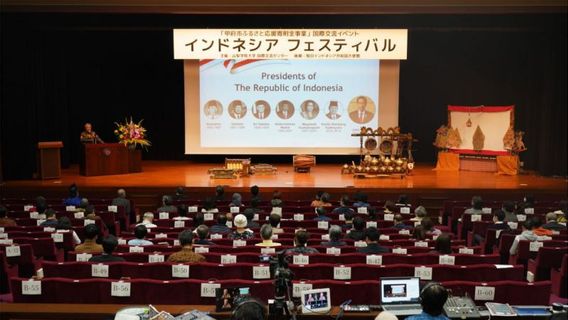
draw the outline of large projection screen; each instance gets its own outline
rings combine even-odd
[[[358,132],[361,126],[376,128],[380,126],[384,128],[398,126],[399,60],[338,60],[334,61],[306,60],[282,61],[260,60],[184,60],[185,120],[185,154],[301,154],[334,155],[359,154],[359,139],[351,136],[352,132]]]

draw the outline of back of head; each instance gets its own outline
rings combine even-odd
[[[546,222],[556,222],[557,218],[557,217],[556,213],[552,212],[548,212],[546,215]]]
[[[216,196],[223,196],[224,194],[224,187],[222,185],[218,185],[216,188],[215,192]]]
[[[177,212],[180,217],[187,217],[188,215],[188,209],[187,205],[183,204],[182,204],[177,207]]]
[[[36,208],[38,213],[44,213],[47,208],[47,200],[42,196],[38,196],[36,199]]]
[[[112,254],[112,253],[116,248],[118,246],[118,242],[115,236],[111,235],[109,235],[102,240],[102,244],[104,252],[108,254]]]
[[[154,217],[154,214],[151,212],[145,212],[143,216],[143,220],[149,221],[153,221]]]
[[[358,196],[358,199],[360,202],[367,203],[368,199],[368,198],[367,194],[360,192]]]
[[[380,235],[380,234],[377,228],[373,227],[368,227],[370,228],[365,229],[365,238],[370,242],[375,242],[379,241]]]
[[[231,317],[231,320],[265,320],[266,311],[264,306],[263,306],[258,302],[254,300],[248,300],[239,304],[235,309]]]
[[[319,192],[318,190],[315,196],[315,200],[321,200],[321,198],[324,193],[324,191],[323,190],[319,190]]]
[[[505,212],[503,210],[499,209],[494,211],[494,217],[496,217],[497,221],[501,221],[501,222],[505,220],[506,216]]]
[[[432,220],[428,217],[426,217],[422,219],[421,224],[423,227],[425,232],[429,232],[433,229],[434,225]]]
[[[54,210],[50,208],[50,209],[45,210],[46,218],[50,218],[55,217],[56,213],[55,210]]]
[[[362,231],[365,227],[365,221],[362,217],[358,216],[357,216],[353,218],[353,227],[355,230]]]
[[[72,198],[77,197],[78,195],[78,188],[76,184],[72,184],[69,188],[69,197]]]
[[[206,239],[209,234],[209,230],[208,226],[201,224],[203,225],[199,225],[196,230],[197,236],[198,236],[200,240],[202,240]]]
[[[345,213],[344,216],[346,222],[352,222],[354,218],[354,213],[351,211],[349,211]]]
[[[402,204],[406,204],[404,205],[408,204],[408,196],[405,194],[401,194],[398,199],[397,203]]]
[[[84,229],[85,238],[88,239],[92,240],[96,238],[97,237],[99,233],[99,228],[95,225],[97,224],[88,224]]]
[[[472,203],[472,208],[479,210],[481,210],[483,207],[483,201],[481,197],[479,196],[474,196],[473,195],[471,205]]]
[[[527,230],[533,230],[534,226],[532,219],[526,219],[526,221],[524,222],[522,226]]]
[[[258,196],[260,190],[258,186],[257,185],[253,185],[250,189],[251,194],[254,196]]]
[[[396,206],[394,202],[390,200],[389,200],[385,202],[384,208],[391,212],[394,212],[396,210]]]
[[[64,230],[68,230],[72,229],[72,227],[70,219],[67,217],[63,216],[58,219],[57,229]]]
[[[424,312],[432,316],[437,316],[441,315],[443,311],[443,307],[448,297],[448,293],[446,289],[441,285],[437,283],[430,283],[425,286],[422,290],[420,296],[421,304]]]
[[[515,211],[515,204],[511,201],[504,201],[502,204],[502,209],[506,211],[506,212],[510,212],[510,213]]]
[[[538,228],[542,226],[542,222],[540,218],[541,217],[535,216],[530,219],[530,221],[533,229],[534,229]]]
[[[273,199],[281,200],[282,196],[281,192],[277,190],[276,189],[273,193]]]
[[[403,222],[404,219],[403,218],[401,214],[395,214],[394,217],[394,222],[395,224],[399,224]]]
[[[199,212],[195,214],[193,220],[193,226],[197,228],[199,226],[203,224],[204,224],[204,214],[200,212]]]
[[[280,215],[276,214],[271,214],[269,217],[269,221],[270,225],[274,228],[277,228],[280,223],[281,219]]]
[[[415,227],[413,231],[412,238],[418,240],[424,240],[426,237],[426,233],[425,235],[424,227],[421,225],[419,225]]]
[[[305,230],[300,230],[295,233],[295,241],[296,245],[300,247],[304,247],[306,244],[310,236],[310,234]]]
[[[227,223],[227,216],[225,214],[221,213],[217,215],[217,224],[224,225],[228,224]]]
[[[211,197],[207,197],[204,202],[203,205],[203,209],[207,210],[211,210],[215,208],[216,207],[215,202],[215,200]]]
[[[82,198],[80,201],[79,207],[84,209],[88,207],[89,205],[89,200],[86,198]]]
[[[272,227],[268,224],[263,224],[260,230],[260,235],[263,240],[271,240],[273,233]]]
[[[348,195],[342,195],[341,199],[340,197],[340,202],[341,206],[349,206],[350,200]]]
[[[179,234],[178,239],[179,237],[180,246],[184,246],[191,245],[193,240],[193,234],[191,230],[185,230]]]
[[[185,194],[185,188],[181,186],[178,186],[176,189],[176,196],[184,196]]]
[[[95,207],[92,205],[88,205],[85,209],[85,214],[87,215],[96,213],[95,212]]]
[[[7,215],[7,208],[4,206],[0,206],[0,218],[5,218]]]
[[[141,224],[135,227],[134,233],[136,238],[138,239],[142,239],[147,235],[148,231],[145,225]]]
[[[242,197],[240,193],[233,193],[232,198],[232,204],[235,205],[240,206],[242,203]]]
[[[332,225],[329,230],[329,234],[331,242],[332,241],[338,241],[341,239],[342,235],[342,231],[341,227],[336,225]]]
[[[417,207],[416,207],[414,212],[415,212],[416,217],[418,217],[423,218],[427,216],[427,211],[425,207],[423,206],[419,206]]]
[[[326,203],[328,203],[330,200],[330,194],[326,192],[324,192],[321,196],[320,198],[321,202]]]
[[[530,207],[534,206],[535,198],[533,194],[526,194],[524,197],[524,201],[527,206]]]
[[[251,200],[251,204],[250,202],[252,208],[257,208],[259,206],[260,202],[260,200],[256,198],[255,198]]]
[[[171,197],[168,195],[164,195],[162,198],[162,202],[164,206],[168,206],[172,205],[173,202]]]
[[[452,252],[451,244],[451,240],[450,236],[446,233],[441,233],[437,238],[435,244],[435,250],[443,254],[451,254]]]
[[[121,198],[125,198],[126,197],[126,193],[125,189],[121,189],[123,188],[117,190],[117,196]]]

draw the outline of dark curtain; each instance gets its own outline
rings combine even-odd
[[[104,140],[113,141],[114,122],[132,116],[135,120],[144,119],[154,146],[144,155],[144,159],[167,160],[184,160],[184,118],[183,63],[173,59],[172,28],[236,27],[409,28],[408,60],[401,62],[399,123],[403,131],[412,132],[420,142],[416,146],[416,161],[434,163],[436,153],[432,145],[435,129],[447,121],[446,105],[450,104],[469,105],[516,104],[516,128],[526,132],[525,141],[529,149],[521,157],[527,169],[534,169],[544,175],[566,175],[566,15],[459,15],[317,16],[198,16],[176,15],[46,14],[1,13],[0,153],[4,179],[30,178],[36,169],[36,146],[38,141],[61,140],[65,146],[62,152],[63,164],[77,163],[79,151],[78,137],[84,122],[92,122],[95,129]],[[267,160],[289,162],[291,157],[271,157]],[[220,157],[191,157],[207,161]],[[323,162],[345,159],[329,156]]]

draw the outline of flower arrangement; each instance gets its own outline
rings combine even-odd
[[[146,139],[146,129],[142,125],[142,120],[137,123],[133,122],[132,117],[129,122],[126,118],[124,123],[115,123],[117,127],[114,132],[117,137],[119,142],[132,149],[136,148],[137,144],[141,146],[145,149],[151,145],[150,141]]]

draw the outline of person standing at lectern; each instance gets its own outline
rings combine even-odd
[[[84,126],[84,131],[81,133],[80,138],[81,142],[85,144],[94,143],[104,143],[104,141],[92,130],[92,126],[91,123],[85,123]]]

